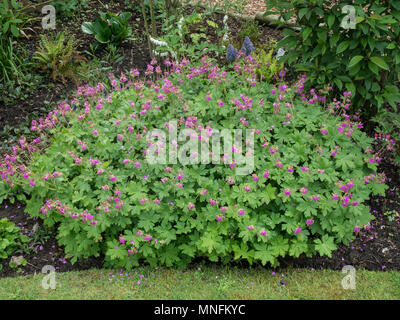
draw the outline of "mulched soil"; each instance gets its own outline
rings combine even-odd
[[[27,100],[22,100],[14,101],[9,106],[4,100],[1,94],[0,99],[0,127],[7,125],[12,127],[16,127],[27,120],[30,121],[33,113],[35,118],[49,112],[43,102],[48,101],[48,105],[53,106],[57,103],[65,99],[66,93],[74,92],[78,85],[83,85],[85,82],[76,83],[69,79],[65,83],[52,81],[51,77],[43,77],[40,87],[32,91]],[[92,59],[85,51],[90,51],[90,44],[95,44],[94,37],[81,31],[81,24],[86,21],[95,21],[98,16],[98,11],[107,11],[107,9],[100,6],[99,1],[95,0],[88,0],[87,2],[90,8],[83,11],[82,15],[78,15],[68,18],[57,16],[55,31],[46,31],[54,34],[58,32],[65,31],[67,35],[74,36],[79,43],[78,50],[88,60]],[[133,12],[130,21],[131,25],[137,24],[136,30],[132,32],[138,36],[140,42],[130,43],[124,43],[118,52],[124,59],[119,63],[112,64],[112,70],[117,74],[124,70],[130,70],[133,65],[141,72],[145,70],[148,62],[150,61],[150,55],[147,46],[143,41],[143,21],[137,13]],[[32,53],[39,47],[40,40],[40,36],[45,33],[41,26],[41,21],[37,21],[29,27],[32,29],[26,32],[29,38],[19,37],[18,42]],[[125,11],[123,5],[124,1],[108,3],[109,11],[116,13]],[[100,50],[95,54],[101,61],[106,55],[106,50]],[[38,11],[31,15],[42,17],[42,14]]]
[[[385,197],[377,196],[370,200],[371,210],[376,219],[371,222],[370,230],[361,230],[354,241],[347,246],[342,245],[334,252],[331,258],[317,256],[312,258],[301,256],[297,259],[291,258],[281,259],[281,267],[288,266],[321,269],[340,269],[348,263],[356,268],[364,268],[370,270],[400,270],[400,218],[391,219],[383,213],[392,210],[400,213],[400,182],[399,169],[392,163],[390,154],[385,154],[379,170],[387,175],[387,183],[390,187]],[[8,266],[9,259],[1,261],[3,268],[0,272],[1,277],[40,273],[44,265],[52,265],[59,272],[97,268],[101,268],[103,264],[103,257],[93,258],[79,261],[73,265],[65,257],[64,249],[57,244],[55,230],[47,230],[40,219],[31,219],[24,211],[24,206],[20,204],[12,204],[7,201],[0,206],[0,219],[5,217],[19,225],[25,234],[29,236],[32,240],[28,251],[14,254],[14,256],[23,255],[28,263],[19,274]],[[29,100],[17,102],[11,106],[6,106],[0,99],[0,126],[8,125],[15,126],[20,124],[35,111],[43,114],[43,101],[48,100],[52,106],[64,97],[65,93],[76,88],[76,84],[70,82],[66,83],[53,83],[49,80],[43,87],[33,92]],[[121,64],[113,66],[115,75],[124,70],[130,70],[133,66],[144,72],[150,57],[146,43],[140,45],[124,44],[120,52],[124,58]],[[57,24],[58,31],[67,30],[75,35],[81,42],[81,53],[89,49],[89,44],[94,42],[92,37],[81,32],[79,27],[83,21],[94,21],[97,15],[99,1],[89,0],[88,2],[94,9],[85,11],[84,15],[72,18]],[[272,39],[279,40],[282,36],[281,31],[262,25],[262,33],[259,42],[266,43]],[[241,29],[241,21],[229,18],[228,23],[233,35],[237,35]],[[137,14],[133,13],[132,21],[136,22],[138,26],[134,33],[142,34],[143,22]],[[110,10],[115,12],[123,11],[123,1],[110,4]],[[39,34],[33,34],[26,45],[34,46],[38,44]],[[222,27],[223,15],[217,13],[215,21]],[[215,33],[210,39],[216,38]],[[369,135],[373,133],[368,129]]]

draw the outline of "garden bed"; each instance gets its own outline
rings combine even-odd
[[[394,165],[385,161],[381,164],[381,169],[386,175],[389,188],[386,197],[377,196],[370,200],[371,209],[376,219],[372,221],[370,229],[361,231],[356,238],[347,246],[342,245],[332,253],[332,258],[318,256],[311,258],[303,256],[296,259],[292,258],[279,259],[282,267],[294,267],[312,269],[322,269],[341,270],[344,265],[351,265],[357,268],[376,271],[393,270],[400,271],[400,216],[395,212],[400,212],[400,178]],[[70,260],[65,258],[64,249],[57,244],[56,233],[46,231],[41,219],[31,219],[24,211],[24,205],[7,202],[0,207],[0,218],[7,218],[23,228],[25,234],[33,238],[34,232],[32,231],[35,224],[38,224],[38,233],[42,232],[49,235],[42,244],[38,242],[30,244],[35,248],[28,255],[22,254],[29,263],[23,269],[22,273],[18,273],[8,266],[8,260],[3,262],[4,269],[0,271],[0,277],[6,277],[39,273],[44,265],[53,265],[58,272],[76,271],[102,267],[103,257],[80,260],[75,264],[71,264]],[[385,212],[392,212],[386,216]],[[204,263],[200,259],[198,263]]]
[[[371,222],[370,228],[361,230],[355,239],[347,246],[342,245],[333,253],[332,258],[316,256],[312,258],[300,257],[296,259],[292,258],[284,258],[280,260],[282,266],[290,266],[319,269],[329,269],[340,270],[344,265],[348,265],[369,270],[395,270],[400,271],[400,183],[399,170],[391,160],[391,155],[386,153],[379,168],[386,176],[386,183],[390,186],[385,196],[376,196],[371,199],[369,204],[375,220]],[[101,268],[103,263],[103,257],[80,260],[74,265],[66,258],[63,247],[58,246],[55,232],[46,229],[40,219],[30,219],[24,211],[24,205],[7,201],[1,205],[0,218],[7,218],[17,224],[33,240],[28,244],[32,247],[25,253],[18,253],[13,256],[23,255],[28,264],[19,272],[8,266],[9,259],[2,261],[4,267],[0,272],[0,277],[39,273],[44,265],[54,265],[59,272],[97,268]],[[76,87],[76,83],[69,81],[65,83],[55,83],[48,79],[43,78],[41,85],[38,89],[31,92],[27,100],[15,100],[10,105],[0,100],[0,126],[18,127],[25,121],[47,113],[47,107],[53,105],[66,97],[66,92],[72,92]],[[99,64],[97,73],[113,71],[116,75],[135,66],[142,74],[146,69],[150,56],[142,31],[144,27],[141,16],[134,10],[131,21],[135,26],[134,33],[138,38],[134,43],[130,42],[122,45],[118,53],[124,59],[119,63],[114,63],[112,56],[103,70]],[[57,31],[66,30],[80,40],[81,44],[80,49],[88,60],[93,58],[86,52],[90,51],[89,43],[93,42],[92,37],[81,32],[80,25],[85,21],[93,21],[99,12],[98,1],[88,1],[89,7],[80,14],[57,24]],[[262,26],[260,44],[281,39],[282,35],[280,31],[266,26]],[[30,48],[36,48],[40,33],[31,33],[29,40],[23,40],[23,44]],[[241,31],[242,22],[233,18],[227,21],[233,34],[237,34]],[[112,2],[109,9],[116,12],[125,11],[123,2]],[[6,147],[13,144],[15,139],[10,131],[2,138]],[[109,56],[106,51],[97,51],[97,59],[101,61]],[[223,25],[223,14],[216,14],[214,20],[219,26]],[[380,147],[380,140],[376,139],[374,147],[377,151]],[[367,134],[372,137],[374,134],[369,128]],[[188,13],[193,9],[189,8]]]

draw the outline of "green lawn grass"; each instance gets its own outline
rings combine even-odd
[[[375,272],[363,270],[356,270],[356,289],[346,289],[342,288],[342,280],[346,275],[339,271],[300,269],[283,269],[273,275],[271,270],[259,268],[250,268],[244,269],[233,267],[204,267],[200,269],[187,269],[179,270],[173,269],[144,267],[136,269],[126,274],[104,269],[56,274],[56,289],[43,289],[42,281],[46,275],[42,274],[0,279],[0,299],[79,299],[171,299],[175,300],[188,299],[243,299],[247,300],[258,299],[351,299],[355,300],[364,299],[400,299],[400,272],[393,271],[387,272]]]

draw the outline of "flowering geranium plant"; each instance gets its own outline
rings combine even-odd
[[[18,194],[21,200],[28,194],[26,211],[32,216],[40,216],[46,224],[58,226],[58,241],[74,259],[104,254],[109,265],[127,268],[146,262],[152,264],[185,265],[196,257],[206,257],[212,261],[242,259],[277,265],[279,256],[292,256],[320,254],[330,255],[338,243],[353,239],[355,227],[361,228],[373,218],[366,203],[371,194],[385,193],[384,176],[376,171],[380,159],[371,153],[370,140],[361,130],[361,123],[346,114],[351,93],[346,92],[341,101],[327,102],[313,91],[309,94],[303,91],[304,78],[292,86],[283,83],[274,86],[251,77],[255,59],[248,56],[245,65],[237,64],[232,72],[224,71],[204,57],[199,65],[183,60],[179,63],[165,60],[166,75],[153,60],[144,74],[149,78],[146,83],[139,79],[136,69],[118,79],[110,75],[111,92],[101,83],[94,87],[80,87],[73,102],[60,104],[46,119],[33,122],[31,129],[38,132],[38,138],[30,145],[23,137],[1,164],[0,194]],[[205,142],[224,129],[234,129],[249,132],[220,153],[220,149],[185,149],[190,143]],[[245,175],[236,175],[239,164],[235,158],[246,151],[253,139],[253,153],[246,153],[245,158],[253,158],[254,167]],[[185,165],[173,159],[175,150],[190,151]],[[167,155],[165,162],[148,163],[148,155],[152,152],[161,157]],[[163,133],[169,135],[175,131],[186,132],[177,139],[162,140]],[[200,156],[211,156],[213,161],[198,161]],[[26,166],[27,157],[33,160]]]

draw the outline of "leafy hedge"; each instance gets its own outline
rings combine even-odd
[[[183,60],[179,65],[166,60],[167,76],[162,76],[154,61],[145,74],[158,80],[146,84],[134,76],[138,74],[134,69],[129,77],[123,75],[119,80],[111,77],[113,93],[107,93],[103,85],[79,88],[76,99],[70,104],[63,103],[45,119],[33,123],[32,129],[41,134],[31,146],[22,138],[12,154],[7,156],[0,169],[3,182],[0,186],[0,196],[12,192],[22,199],[28,194],[26,211],[32,216],[41,216],[47,225],[57,225],[59,242],[73,259],[104,254],[109,265],[127,268],[143,263],[173,265],[185,265],[198,256],[225,262],[237,259],[278,265],[278,256],[308,254],[330,255],[338,243],[349,241],[359,229],[368,224],[372,217],[366,204],[371,194],[385,193],[384,176],[376,173],[378,159],[371,153],[370,140],[360,129],[362,125],[345,114],[350,97],[347,91],[341,101],[328,104],[314,93],[308,98],[303,91],[304,78],[294,86],[284,84],[274,87],[265,82],[258,82],[252,74],[258,62],[249,56],[245,65],[235,64],[232,71],[222,70],[204,58],[199,66]],[[146,135],[154,128],[166,131],[193,128],[189,142],[206,141],[219,129],[248,129],[252,134],[244,134],[239,144],[234,145],[235,156],[248,150],[249,141],[254,137],[254,170],[247,175],[235,175],[239,164],[224,157],[218,164],[148,164],[145,154],[157,146],[159,152],[164,147],[160,139]],[[20,165],[28,154],[33,154],[29,168]],[[181,147],[187,144],[186,140],[172,143]],[[172,128],[174,118],[178,127]]]
[[[400,94],[396,85],[400,79],[400,1],[356,0],[333,1],[319,0],[306,1],[302,0],[286,1],[268,0],[266,15],[279,13],[283,20],[289,20],[294,16],[295,22],[300,28],[299,32],[289,29],[284,30],[285,38],[279,42],[278,47],[286,47],[287,54],[282,59],[295,67],[299,71],[305,71],[309,75],[307,83],[311,86],[322,86],[327,83],[331,84],[336,92],[346,90],[353,93],[353,106],[368,117],[375,115],[380,107],[387,103],[396,108],[396,102],[400,102]]]

